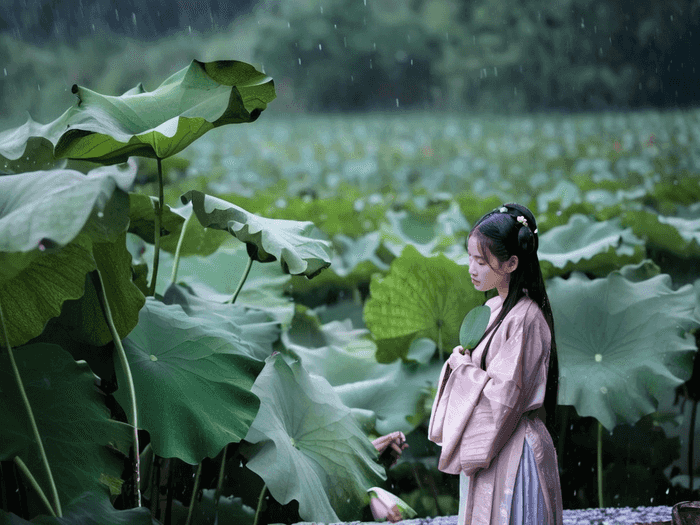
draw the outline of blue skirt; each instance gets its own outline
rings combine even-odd
[[[523,445],[523,452],[516,476],[513,495],[509,525],[544,525],[548,523],[543,493],[540,484],[534,455],[526,439]],[[465,511],[469,479],[464,473],[460,473],[460,498],[458,524],[465,523]]]

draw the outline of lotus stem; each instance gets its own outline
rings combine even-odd
[[[262,508],[263,499],[267,489],[267,487],[265,483],[261,492],[259,498],[253,525],[258,525],[260,513]]]
[[[699,400],[695,399],[692,404],[689,430],[688,451],[688,462],[689,484],[691,495],[694,489],[693,463],[694,445],[694,432],[696,420],[696,413]]]
[[[186,521],[184,525],[190,525],[191,523],[196,496],[197,492],[198,492],[201,474],[202,468],[202,463],[200,462],[197,469],[194,485],[191,498]]]
[[[41,459],[47,474],[54,504],[55,514],[58,517],[62,517],[62,510],[57,490],[49,463],[43,445],[41,438],[33,413],[32,409],[25,391],[21,377],[15,361],[4,319],[4,315],[0,304],[0,324],[2,328],[4,339],[4,343],[7,349],[13,372],[24,405],[27,412],[31,428],[36,442],[38,446]]]
[[[234,304],[247,278],[253,263],[253,258],[249,257],[246,267],[242,276],[234,293],[229,303]]]
[[[154,254],[152,280],[149,289],[149,296],[154,296],[156,286],[159,262],[160,240],[160,234],[162,217],[163,203],[164,196],[163,191],[162,158],[157,157],[158,181],[159,193],[158,202],[156,206],[154,241],[155,245]]]
[[[229,444],[224,447],[221,463],[217,485],[214,498],[214,502],[215,516],[218,510],[219,499],[221,495],[226,461]]]
[[[443,361],[443,350],[442,333],[441,324],[438,324],[438,348],[440,361]]]
[[[603,476],[602,453],[602,431],[603,427],[601,423],[598,421],[597,444],[597,467],[598,489],[598,502],[599,508],[604,508],[603,495]]]
[[[37,493],[42,502],[45,506],[51,516],[56,517],[56,515],[48,499],[36,480],[29,470],[25,463],[21,459],[19,456],[15,456],[14,461],[18,468],[24,475]]]
[[[177,244],[171,277],[171,282],[175,283],[176,281],[181,251],[187,227],[194,213],[193,211],[186,219],[183,224],[179,239]]]
[[[100,271],[97,269],[91,273],[95,289],[106,321],[109,327],[127,382],[127,386],[132,415],[132,422],[134,429],[134,438],[135,484],[134,482],[135,492],[136,506],[141,508],[140,473],[140,463],[138,429],[138,416],[134,383],[130,368],[121,340],[114,323]]]

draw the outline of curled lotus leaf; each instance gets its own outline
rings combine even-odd
[[[634,424],[645,415],[657,411],[659,399],[691,376],[693,355],[697,350],[694,339],[687,332],[700,324],[694,316],[695,299],[692,285],[673,291],[670,276],[663,274],[636,282],[629,281],[619,272],[612,272],[607,278],[590,280],[583,274],[574,272],[569,279],[555,278],[548,282],[548,292],[553,309],[560,371],[559,390],[559,404],[574,405],[579,416],[593,416],[610,431],[619,423]]]
[[[181,197],[183,204],[192,203],[195,214],[203,227],[228,231],[241,241],[245,242],[250,257],[261,262],[280,261],[285,272],[294,275],[305,275],[309,280],[331,265],[331,242],[324,239],[325,235],[309,221],[298,221],[264,218],[249,212],[229,202],[192,189]]]

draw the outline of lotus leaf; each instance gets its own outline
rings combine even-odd
[[[565,180],[560,180],[554,188],[548,192],[541,192],[537,197],[537,207],[540,213],[547,211],[550,202],[558,200],[562,208],[567,208],[573,204],[581,203],[582,199],[581,189],[572,182]]]
[[[334,321],[315,328],[316,320],[308,314],[301,316],[298,312],[290,329],[281,336],[284,345],[302,364],[306,370],[327,380],[345,405],[350,407],[358,420],[381,435],[400,430],[407,434],[416,428],[420,421],[411,422],[407,419],[415,415],[421,394],[421,389],[434,385],[439,375],[442,363],[437,362],[429,366],[408,366],[399,361],[389,364],[378,363],[374,358],[375,345],[367,339],[367,330],[353,329],[349,321],[342,322]],[[421,347],[409,349],[408,353],[427,362],[434,353],[436,345],[432,340],[417,338],[410,347]]]
[[[694,340],[684,333],[699,324],[693,317],[693,289],[689,284],[676,291],[672,290],[670,276],[662,274],[640,282],[627,281],[620,272],[612,272],[607,278],[591,280],[575,271],[569,279],[555,278],[548,282],[548,291],[554,315],[560,369],[559,404],[575,406],[579,415],[596,417],[609,431],[619,423],[633,424],[643,416],[656,410],[659,398],[689,378],[691,372],[693,355],[696,350]]]
[[[2,305],[10,343],[13,347],[22,345],[41,334],[50,319],[58,316],[65,301],[82,297],[85,290],[85,282],[87,273],[95,269],[96,264],[91,252],[92,245],[87,235],[81,234],[74,241],[54,253],[45,253],[32,258],[31,263],[11,279],[0,284],[0,304]]]
[[[222,303],[230,300],[243,273],[249,258],[244,245],[232,240],[233,245],[228,243],[214,253],[206,257],[196,256],[184,257],[180,259],[177,281],[185,284],[197,296],[210,301]],[[283,295],[290,282],[290,275],[284,274],[280,266],[272,265],[253,264],[244,286],[236,301],[236,305],[265,311],[283,325],[289,324],[294,312],[294,304]],[[159,273],[156,290],[163,295],[170,284],[170,272]],[[172,266],[173,256],[166,252],[161,254],[161,261],[165,268]],[[152,253],[153,246],[145,246],[143,257],[148,259]]]
[[[103,491],[108,504],[106,486],[101,483],[101,477],[119,479],[124,467],[123,462],[133,442],[133,433],[128,425],[111,419],[103,396],[95,387],[95,377],[85,361],[76,361],[58,345],[39,343],[18,348],[15,357],[55,481],[60,499],[64,505],[88,490]],[[26,414],[23,409],[23,402],[12,371],[7,352],[0,353],[0,419],[3,423],[3,438],[0,442],[0,460],[10,460],[17,456],[21,458],[47,493],[48,482]]]
[[[162,457],[177,457],[190,464],[197,464],[205,457],[215,457],[226,444],[240,441],[246,433],[258,410],[260,400],[250,391],[256,376],[262,368],[262,363],[244,355],[233,345],[229,332],[202,324],[201,319],[190,319],[179,305],[166,305],[148,296],[140,314],[138,326],[124,339],[123,344],[131,370],[135,387],[140,427],[149,431],[154,452]],[[128,406],[126,388],[120,387],[114,394],[122,407]],[[116,363],[117,378],[120,385],[127,385],[122,368]]]
[[[373,278],[370,288],[370,297],[365,304],[364,318],[367,325],[377,339],[394,338],[414,334],[419,337],[428,337],[437,343],[439,348],[452,348],[458,344],[459,329],[464,317],[469,310],[483,302],[483,295],[473,288],[467,270],[442,255],[428,258],[421,255],[414,247],[409,245],[404,250],[400,257],[393,261],[389,274],[380,282]]]
[[[55,158],[85,159],[106,164],[125,162],[129,156],[142,156],[163,159],[174,155],[211,129],[227,124],[253,122],[276,96],[272,79],[248,64],[236,61],[201,62],[194,59],[188,67],[173,74],[152,92],[148,92],[140,85],[118,97],[103,95],[76,85],[71,89],[78,98],[77,102],[55,121],[43,126],[29,121],[17,131],[6,132],[4,150],[12,157],[25,149],[31,138],[42,138],[53,144]],[[41,148],[46,149],[45,141],[40,141]]]
[[[307,373],[298,361],[288,365],[280,354],[267,358],[265,367],[256,381],[252,391],[261,398],[260,410],[246,438],[247,443],[260,444],[258,451],[248,460],[247,467],[263,478],[273,497],[283,505],[295,499],[299,502],[299,515],[305,520],[332,523],[358,518],[360,509],[368,503],[367,487],[377,486],[384,478],[383,469],[375,460],[377,453],[368,438],[360,428],[351,413],[325,379]]]
[[[573,270],[589,272],[602,276],[626,264],[639,262],[645,257],[644,242],[633,234],[630,228],[622,229],[619,218],[599,223],[583,215],[573,215],[567,225],[555,227],[541,235],[538,255],[541,262],[543,273],[548,276],[565,274]]]
[[[296,275],[304,274],[308,279],[312,278],[330,265],[330,242],[322,238],[322,233],[309,221],[295,221],[264,218],[251,213],[233,204],[198,191],[189,191],[180,198],[184,204],[191,201],[198,219],[203,226],[228,231],[237,238],[246,243],[249,255],[259,262],[267,262],[280,260],[285,273]]]
[[[66,159],[58,160],[54,158],[54,145],[48,137],[55,137],[59,135],[62,127],[61,123],[57,121],[44,125],[36,122],[27,114],[27,121],[21,126],[0,133],[0,174],[8,174],[65,167]]]
[[[127,228],[129,204],[127,192],[136,174],[135,163],[118,167],[99,167],[86,175],[73,170],[52,170],[0,177],[0,284],[7,281],[32,262],[35,257],[66,245],[72,241],[81,232],[85,233],[93,240],[99,242],[112,242]]]
[[[262,311],[249,309],[237,304],[215,302],[203,299],[194,294],[184,285],[170,284],[163,297],[164,304],[179,304],[185,312],[191,319],[200,321],[203,326],[209,326],[213,329],[221,329],[230,332],[230,339],[237,352],[262,361],[272,353],[272,345],[279,337],[279,324],[272,319],[270,315]]]
[[[441,225],[436,225],[417,215],[406,210],[395,212],[390,210],[386,212],[387,223],[383,223],[380,227],[381,241],[394,256],[398,257],[406,246],[410,245],[414,247],[424,256],[428,256],[441,248],[454,244],[455,240],[452,233],[448,234],[442,229]],[[452,231],[452,223],[447,223],[451,233]]]
[[[489,307],[482,305],[474,308],[468,312],[464,319],[460,328],[459,339],[461,346],[466,349],[471,349],[475,348],[481,339],[485,332],[490,319],[491,311]]]
[[[635,234],[646,240],[649,247],[664,250],[672,253],[677,256],[685,258],[692,257],[700,257],[700,220],[690,220],[686,219],[660,216],[653,212],[643,211],[629,211],[622,215],[622,223],[629,226]]]
[[[84,493],[72,500],[64,509],[64,514],[62,518],[45,516],[39,516],[29,521],[20,518],[13,514],[8,514],[0,509],[0,525],[158,525],[159,522],[152,518],[149,508],[141,507],[123,510],[116,510],[112,505],[105,494],[93,490]]]
[[[137,235],[145,241],[152,244],[155,242],[155,221],[156,213],[155,208],[159,199],[147,195],[131,192],[129,196],[130,209],[129,214],[129,232]],[[171,234],[175,239],[175,245],[183,224],[186,218],[174,211],[166,204],[163,209],[161,223],[161,246],[167,236]]]
[[[93,243],[93,255],[97,268],[100,272],[109,304],[113,322],[121,338],[125,337],[138,324],[139,312],[145,301],[144,295],[132,281],[131,256],[126,247],[126,232],[123,232],[119,240],[113,243]],[[66,301],[63,306],[59,320],[74,339],[96,346],[102,346],[114,340],[101,308],[96,290],[91,279],[86,275],[86,286],[84,295],[76,301]]]
[[[336,248],[334,256],[332,260],[331,270],[341,277],[346,278],[353,272],[361,272],[367,274],[378,271],[384,272],[388,270],[389,266],[378,257],[377,253],[380,247],[381,243],[379,232],[372,232],[357,239],[353,239],[344,235],[336,235],[333,239],[333,243]]]

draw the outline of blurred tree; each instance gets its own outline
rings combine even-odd
[[[267,66],[271,75],[290,79],[292,89],[308,111],[391,108],[397,98],[401,106],[503,111],[520,111],[562,108],[574,110],[686,105],[696,103],[700,97],[696,52],[700,31],[698,24],[700,3],[694,0],[677,0],[661,3],[651,0],[630,4],[625,0],[564,0],[554,3],[544,0],[410,0],[317,0],[305,2],[263,0],[256,11],[261,35],[254,56]]]

